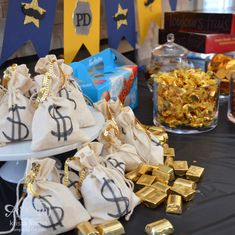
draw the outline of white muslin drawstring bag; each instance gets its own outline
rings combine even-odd
[[[105,99],[103,99],[99,101],[95,104],[96,109],[101,112],[104,116],[106,120],[110,120],[115,118],[121,111],[123,107],[123,105],[119,99],[116,99],[116,101],[112,100],[112,99],[107,102]]]
[[[24,95],[29,91],[33,84],[32,80],[31,80],[28,68],[24,65],[13,65],[5,71],[6,75],[9,80],[7,85],[7,89],[1,86],[2,93],[1,91],[0,108],[0,143],[16,142],[21,141],[28,140],[32,138],[31,133],[31,126],[34,112],[34,108],[30,103],[28,98]]]
[[[149,135],[144,129],[137,121],[135,116],[131,108],[129,107],[124,107],[120,113],[119,113],[115,119],[115,120],[117,124],[122,130],[122,131],[124,138],[124,142],[131,145],[135,147],[136,149],[137,154],[147,163],[152,164],[163,164],[163,147],[161,146],[159,141],[155,138],[154,142],[152,142],[152,140],[153,136],[149,133]]]
[[[40,160],[32,159],[28,161],[26,182],[27,186],[27,195],[22,204],[20,215],[22,223],[22,235],[43,235],[58,234],[66,232],[75,228],[77,224],[90,220],[90,216],[82,205],[73,195],[68,188],[61,184],[48,180],[49,175],[55,170],[55,160],[47,158],[47,159]]]
[[[72,144],[79,143],[83,144],[88,141],[88,138],[80,128],[78,119],[77,114],[74,110],[74,106],[72,102],[65,98],[57,96],[60,84],[53,71],[54,62],[49,63],[49,71],[44,75],[39,75],[35,77],[35,80],[41,88],[37,95],[38,95],[36,102],[37,108],[34,115],[32,125],[32,142],[31,149],[34,151],[38,151],[51,148],[59,147]]]
[[[95,125],[95,120],[93,116],[86,103],[80,88],[75,80],[72,75],[73,71],[72,67],[64,63],[64,60],[62,59],[57,60],[56,55],[49,55],[45,57],[40,59],[39,59],[35,67],[35,72],[43,74],[50,71],[48,70],[51,61],[53,64],[53,73],[55,78],[60,85],[58,89],[58,96],[65,98],[70,101],[76,114],[76,117],[78,120],[80,128],[91,126]]]
[[[74,167],[78,170],[82,166],[84,170],[85,168],[86,174],[81,184],[81,195],[82,195],[85,207],[92,218],[92,224],[98,224],[113,220],[124,216],[128,221],[134,209],[140,202],[137,196],[133,192],[133,183],[125,178],[118,170],[111,168],[105,167],[105,165],[100,162],[99,159],[93,150],[87,146],[82,149],[78,151],[74,158],[79,158],[80,167]],[[68,163],[71,168],[73,168],[77,161],[75,159]]]
[[[116,124],[111,120],[107,121],[106,122],[106,123],[98,138],[99,142],[103,143],[104,145],[103,152],[102,150],[102,155],[106,156],[105,159],[109,162],[115,166],[113,167],[120,166],[122,170],[123,168],[128,172],[136,169],[139,165],[140,164],[144,162],[144,159],[140,159],[142,158],[137,154],[135,147],[129,144],[123,144],[121,140],[119,139],[120,133],[120,131]],[[123,166],[122,162],[124,163],[125,167]]]

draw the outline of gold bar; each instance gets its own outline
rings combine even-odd
[[[174,157],[170,156],[168,156],[166,157],[165,158],[164,166],[165,165],[169,167],[173,168],[174,162]]]
[[[139,179],[139,175],[137,170],[132,170],[134,171],[128,172],[125,176],[126,178],[134,182],[135,182]]]
[[[156,182],[154,183],[150,186],[158,190],[159,191],[161,191],[167,194],[170,192],[170,188],[171,188],[169,185],[161,183],[162,182]]]
[[[138,168],[137,169],[139,175],[141,175],[149,173],[151,174],[152,170],[152,166],[147,164],[142,164],[144,163],[140,164]]]
[[[164,148],[164,156],[169,157],[175,157],[175,152],[174,148]]]
[[[171,181],[175,179],[174,172],[173,168],[163,165],[159,165],[154,168],[153,167],[152,175],[155,175],[157,180],[163,183],[168,184],[168,181]]]
[[[158,192],[155,188],[155,190],[148,194],[146,196],[143,200],[143,202],[147,207],[151,208],[155,208],[163,202],[167,198],[167,194],[163,192],[159,191]]]
[[[173,168],[163,165],[159,165],[158,167],[161,171],[166,173],[170,175],[170,181],[174,180],[175,178],[174,172]]]
[[[169,145],[166,143],[164,143],[163,146],[164,150],[166,148],[169,148]]]
[[[199,181],[202,176],[204,172],[204,168],[196,166],[191,165],[187,172],[186,173],[186,178],[195,182],[199,182]]]
[[[153,173],[152,171],[153,176],[157,177],[156,178],[156,181],[158,181],[165,184],[168,184],[170,179],[170,175],[166,173],[161,171],[158,169],[153,169]]]
[[[182,197],[183,196],[172,194],[168,196],[166,209],[166,213],[178,214],[182,214]]]
[[[161,143],[166,143],[168,141],[168,137],[167,133],[163,133],[155,134],[153,133],[158,139]]]
[[[173,234],[174,230],[174,228],[172,224],[166,219],[162,219],[157,221],[146,225],[145,230],[145,232],[149,235],[168,235]]]
[[[188,169],[188,165],[187,161],[174,161],[174,163],[173,167],[176,175],[180,176],[184,176]]]
[[[99,233],[95,228],[90,222],[85,222],[78,224],[76,228],[77,228],[77,234],[80,235],[99,235]]]
[[[152,192],[155,191],[155,188],[146,186],[145,187],[141,189],[135,193],[137,197],[139,197],[142,202],[146,196]]]
[[[125,232],[124,228],[121,223],[117,220],[112,221],[108,222],[98,225],[96,228],[98,230],[99,234],[100,235],[120,235],[125,234]]]
[[[196,183],[190,180],[185,179],[181,178],[177,178],[174,182],[174,185],[179,185],[191,188],[194,190],[195,190],[197,186]]]
[[[141,176],[136,183],[136,186],[139,188],[146,186],[149,186],[155,181],[156,177],[151,175],[147,175],[145,174]]]
[[[174,185],[171,189],[171,191],[182,196],[185,201],[189,201],[192,200],[194,196],[196,191],[188,187],[176,185]]]

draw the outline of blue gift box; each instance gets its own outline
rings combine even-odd
[[[137,65],[136,65],[114,49],[107,49],[97,54],[79,62],[75,62],[71,64],[73,71],[73,75],[77,80],[84,94],[90,98],[94,103],[104,98],[107,100],[119,98],[124,105],[129,105],[133,109],[137,107],[138,103],[137,78],[137,73],[138,69]]]

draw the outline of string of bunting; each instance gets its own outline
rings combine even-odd
[[[8,2],[8,10],[3,43],[0,61],[0,65],[4,63],[19,48],[28,41],[31,40],[39,57],[43,57],[49,53],[52,33],[55,17],[57,0],[52,0],[48,1],[42,0],[12,0]],[[108,37],[108,43],[111,48],[118,48],[119,43],[124,38],[128,40],[131,46],[135,48],[137,38],[136,21],[138,22],[139,43],[143,43],[149,28],[151,22],[155,22],[160,28],[162,21],[162,0],[104,0],[105,7]],[[82,45],[86,47],[91,55],[98,53],[100,49],[100,16],[101,0],[71,0],[69,1],[64,1],[64,51],[65,61],[68,63],[72,62]],[[172,11],[176,10],[177,4],[177,0],[168,0]],[[135,14],[135,2],[138,15]]]

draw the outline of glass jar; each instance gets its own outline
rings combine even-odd
[[[175,133],[186,134],[193,134],[208,131],[216,127],[218,119],[218,109],[219,91],[220,81],[213,76],[213,73],[206,73],[198,69],[181,69],[170,72],[157,73],[159,74],[154,77],[154,124],[163,126],[167,131]]]
[[[228,98],[229,92],[229,83],[230,77],[232,72],[234,72],[235,63],[235,59],[230,56],[229,56],[222,54],[215,54],[209,63],[208,66],[208,71],[213,71],[215,76],[221,81],[220,84],[220,96],[223,100],[224,99]]]
[[[151,54],[151,59],[150,63],[147,67],[147,77],[149,89],[152,91],[153,85],[153,80],[151,76],[158,73],[159,72],[167,72],[171,71],[175,69],[186,68],[190,67],[190,66],[187,59],[188,51],[187,49],[175,43],[174,42],[175,38],[173,33],[167,35],[167,41],[166,43],[155,48],[153,50]]]
[[[229,84],[229,94],[228,107],[228,111],[227,116],[230,121],[234,123],[235,123],[235,76],[233,72],[231,75],[231,76]]]

